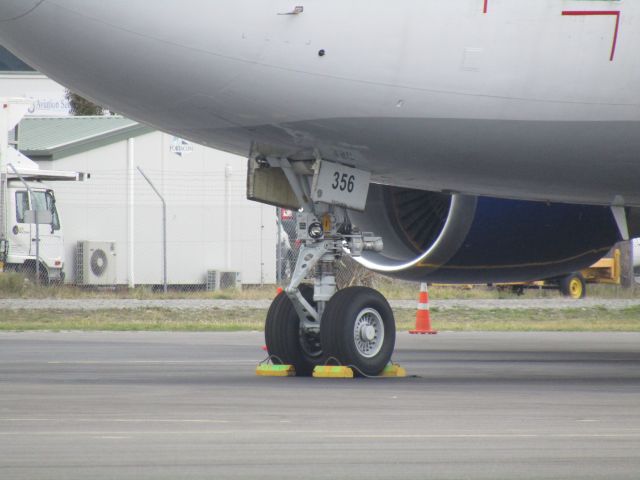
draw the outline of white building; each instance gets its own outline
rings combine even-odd
[[[160,284],[162,280],[162,213],[160,200],[134,167],[140,166],[164,195],[167,205],[167,259],[168,283],[174,285],[200,285],[205,283],[208,270],[240,271],[243,284],[275,283],[276,209],[245,200],[246,159],[180,140],[120,117],[69,117],[69,104],[65,97],[65,88],[31,68],[0,46],[0,97],[27,97],[34,101],[34,108],[19,127],[20,149],[46,169],[82,171],[92,175],[85,183],[58,182],[49,184],[55,191],[65,238],[65,270],[67,281],[75,283],[76,249],[78,241],[113,241],[116,245],[117,284]],[[129,156],[129,139],[134,143],[134,159]]]
[[[46,169],[79,171],[90,173],[90,179],[81,183],[52,183],[64,233],[67,281],[75,282],[76,244],[80,241],[107,241],[116,243],[117,284],[162,284],[162,213],[160,200],[135,167],[140,166],[163,195],[167,203],[168,281],[169,285],[201,285],[205,283],[208,270],[239,271],[244,284],[276,283],[276,209],[246,200],[246,159],[184,141],[120,117],[25,117],[19,128],[19,149]]]
[[[65,96],[66,91],[64,87],[58,84],[42,74],[35,71],[18,59],[5,49],[0,46],[0,97],[21,97],[33,99],[34,105],[29,113],[37,115],[65,115],[69,113],[69,103]]]

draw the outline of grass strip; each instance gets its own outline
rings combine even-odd
[[[53,299],[127,299],[150,300],[175,299],[193,299],[248,300],[271,299],[276,295],[276,285],[254,286],[245,286],[241,289],[231,289],[212,292],[206,291],[202,286],[194,285],[190,287],[172,288],[165,294],[157,289],[142,286],[131,289],[122,286],[116,287],[97,287],[93,288],[68,285],[38,287],[25,280],[22,275],[13,273],[0,273],[0,299],[11,298],[36,299],[42,298]],[[432,285],[429,289],[431,299],[511,299],[524,298],[528,299],[555,298],[560,296],[559,291],[536,288],[525,289],[522,296],[514,294],[510,285],[501,288],[489,287],[485,285],[463,286]],[[419,284],[376,277],[377,279],[371,286],[377,289],[388,299],[401,300],[418,300]],[[628,289],[613,285],[602,285],[588,284],[587,291],[588,298],[617,299],[640,299],[640,288]]]
[[[36,330],[59,331],[68,330],[91,331],[233,331],[262,330],[266,311],[261,309],[247,309],[225,310],[218,309],[200,310],[153,309],[84,311],[78,310],[0,310],[0,331],[31,331]],[[640,306],[627,309],[611,310],[602,308],[555,310],[500,310],[450,309],[432,312],[432,326],[441,331],[511,331],[640,332]],[[398,331],[405,331],[414,327],[415,310],[399,309],[395,312]]]

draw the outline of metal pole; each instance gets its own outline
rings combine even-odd
[[[231,260],[231,217],[230,184],[232,173],[232,167],[228,163],[225,168],[225,267],[227,271],[230,270]]]
[[[281,217],[282,213],[282,208],[276,208],[277,222],[277,241],[276,258],[276,281],[277,285],[281,285],[282,279],[281,271],[282,269],[282,239],[281,235],[282,227]]]
[[[634,263],[635,257],[637,253],[635,250],[637,246],[633,239],[631,240],[630,241],[630,248],[631,268],[632,290],[636,290],[638,287],[636,280],[635,270]]]
[[[167,239],[166,216],[166,203],[164,198],[158,190],[153,183],[147,176],[142,169],[138,166],[137,168],[144,178],[148,183],[160,199],[162,203],[162,212],[163,234],[163,288],[165,295],[168,291],[167,278]]]
[[[37,286],[41,285],[40,284],[40,245],[39,224],[39,220],[38,209],[34,209],[35,222],[36,228],[36,264],[35,281]],[[28,191],[30,199],[30,203],[33,208],[33,201],[34,197],[33,192],[27,183],[12,164],[8,164],[8,166],[20,180]]]
[[[263,254],[264,246],[264,206],[262,203],[260,206],[260,216],[261,220],[260,231],[260,283],[261,287],[264,286],[264,258]]]
[[[135,186],[135,138],[128,138],[127,159],[128,187],[128,196],[127,200],[128,204],[128,284],[129,288],[135,288],[135,247],[135,224],[134,220],[135,208],[134,190]]]
[[[7,216],[6,212],[7,192],[7,185],[8,181],[7,170],[8,143],[7,139],[8,125],[8,104],[4,104],[0,106],[3,110],[0,114],[0,134],[5,135],[0,140],[0,223],[0,239],[6,240],[8,236],[7,231]]]

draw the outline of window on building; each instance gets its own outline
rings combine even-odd
[[[6,49],[0,45],[0,72],[31,72],[35,70],[19,59]]]

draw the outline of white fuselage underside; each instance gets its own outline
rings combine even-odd
[[[557,0],[487,0],[468,0],[310,0],[303,2],[304,12],[297,15],[277,15],[293,10],[290,0],[189,0],[154,2],[143,0],[4,0],[0,13],[0,42],[52,78],[120,113],[197,142],[247,156],[252,144],[270,153],[304,159],[318,148],[323,156],[371,171],[376,182],[426,189],[513,198],[640,206],[640,2]]]

